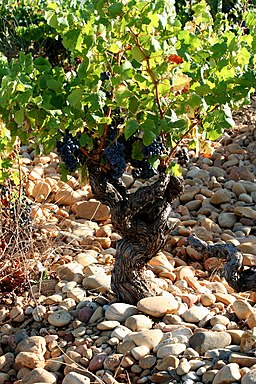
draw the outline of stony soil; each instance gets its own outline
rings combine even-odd
[[[1,295],[0,318],[0,383],[31,384],[49,383],[77,384],[102,383],[110,384],[125,383],[182,383],[186,384],[203,383],[223,384],[234,383],[251,384],[256,382],[256,296],[255,292],[235,293],[221,276],[223,261],[200,254],[187,244],[187,237],[193,233],[207,242],[232,243],[244,254],[244,266],[256,265],[256,150],[255,109],[253,105],[236,115],[237,126],[234,132],[226,133],[210,158],[193,156],[189,165],[184,171],[185,191],[174,203],[173,219],[177,223],[165,247],[148,265],[148,274],[159,288],[159,297],[142,299],[136,306],[115,301],[110,288],[110,277],[115,255],[115,244],[119,237],[112,227],[108,208],[94,200],[89,185],[81,186],[75,177],[70,177],[67,183],[60,181],[59,160],[55,153],[45,156],[36,157],[26,147],[22,148],[21,169],[26,178],[26,194],[33,202],[32,214],[37,230],[34,249],[27,254],[26,267],[48,275],[48,279],[33,284],[27,292],[13,296]],[[133,190],[143,185],[128,173],[124,177],[125,184]]]

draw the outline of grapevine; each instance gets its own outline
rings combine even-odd
[[[226,17],[225,9],[227,2],[223,2],[223,10],[217,10],[204,0],[190,2],[189,12],[185,13],[186,1],[172,5],[165,1],[148,2],[142,9],[131,1],[117,3],[113,0],[107,5],[97,1],[74,3],[69,7],[64,3],[43,3],[43,11],[38,15],[38,6],[31,20],[39,29],[42,18],[53,39],[62,44],[65,59],[51,60],[42,49],[43,55],[23,53],[11,60],[1,56],[0,80],[1,84],[0,114],[12,138],[18,136],[24,144],[32,141],[43,146],[46,153],[57,148],[68,172],[72,173],[88,165],[88,159],[98,164],[110,177],[121,178],[124,172],[131,166],[136,177],[149,178],[157,174],[159,165],[171,173],[176,150],[183,138],[190,139],[192,144],[198,141],[217,139],[225,129],[233,125],[231,111],[249,100],[255,78],[254,51],[253,37],[255,33],[254,8],[249,2],[248,7],[234,6],[239,16],[237,22]],[[36,46],[37,40],[32,36],[29,45]],[[184,152],[180,164],[185,165],[187,157]],[[183,17],[181,23],[176,17],[175,10]],[[8,141],[2,144],[7,149]]]

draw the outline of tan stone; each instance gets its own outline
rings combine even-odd
[[[77,202],[81,200],[82,200],[82,198],[80,194],[72,189],[68,184],[63,184],[57,191],[55,195],[55,202],[58,204],[68,205],[72,205]]]
[[[32,180],[32,181],[41,179],[43,175],[44,171],[45,170],[41,167],[43,166],[38,165],[34,167],[31,171],[29,175],[29,179]]]
[[[250,294],[250,300],[254,303],[256,303],[256,292],[251,291]]]
[[[174,272],[175,272],[177,280],[183,280],[187,277],[189,277],[194,278],[195,272],[194,268],[192,268],[188,266],[183,266],[175,268]]]
[[[170,313],[174,313],[177,311],[178,307],[178,302],[170,293],[170,297],[158,296],[145,298],[140,300],[137,305],[138,310],[149,315],[156,317],[163,317],[165,314]]]
[[[132,333],[131,332],[130,337],[134,342],[137,346],[146,346],[150,349],[152,349],[156,347],[161,341],[163,336],[163,332],[159,329],[150,329],[148,330],[144,330],[137,332]]]
[[[246,353],[256,348],[256,328],[254,328],[251,330],[245,331],[241,337],[240,348],[241,352]]]
[[[87,267],[89,265],[93,264],[97,264],[98,262],[96,256],[97,258],[98,254],[96,251],[92,250],[85,250],[85,251],[78,254],[74,259],[77,263],[81,264],[83,267]]]
[[[222,260],[215,257],[211,257],[207,259],[206,259],[204,263],[204,266],[207,271],[212,271],[217,269],[221,266],[222,262]]]
[[[32,196],[34,197],[36,202],[42,202],[46,200],[50,194],[51,192],[51,188],[49,184],[42,180],[38,180],[35,185],[32,191]]]
[[[247,319],[247,323],[250,329],[254,328],[255,326],[256,328],[256,312],[252,312],[254,313],[251,313]]]
[[[78,217],[83,218],[90,220],[100,221],[104,221],[110,218],[110,208],[96,200],[91,200],[89,201],[85,201],[78,204],[77,203],[76,210],[76,214]]]
[[[202,294],[200,298],[200,302],[201,302],[203,306],[209,306],[213,305],[216,301],[216,297],[215,295],[210,293],[205,293],[207,294]]]
[[[249,207],[245,207],[237,206],[239,207],[234,207],[234,213],[238,216],[243,217],[250,218],[254,220],[256,219],[256,211]]]
[[[243,253],[243,265],[246,266],[255,266],[256,264],[256,254]],[[256,250],[254,251],[255,253],[256,251]],[[255,249],[255,244],[254,247]]]
[[[233,302],[233,308],[235,313],[239,319],[246,319],[253,313],[253,309],[251,305],[247,302],[243,300],[239,299]]]
[[[217,301],[218,301],[226,305],[234,304],[232,303],[237,300],[236,299],[232,294],[231,296],[231,294],[215,292],[215,294]]]
[[[227,333],[229,333],[232,339],[232,344],[239,345],[240,345],[241,339],[242,336],[244,332],[243,330],[235,329],[229,329],[231,330],[226,330]]]
[[[148,264],[150,265],[152,269],[155,274],[158,274],[162,272],[172,272],[174,269],[173,265],[170,263],[168,259],[164,253],[160,252],[158,252],[158,254],[150,260]]]
[[[21,352],[16,356],[15,361],[16,364],[20,364],[21,366],[33,369],[34,368],[40,368],[44,367],[45,363],[44,357],[41,355],[31,352]]]
[[[31,336],[19,342],[17,346],[15,351],[16,353],[23,352],[33,352],[40,355],[44,355],[44,354],[46,351],[46,342],[44,337],[40,336]]]
[[[42,368],[36,368],[26,374],[22,379],[22,383],[30,384],[39,383],[55,384],[57,381],[57,379],[55,375]]]
[[[104,225],[100,227],[99,228],[96,232],[96,237],[110,237],[112,233],[112,230],[110,225]]]
[[[28,196],[32,196],[33,190],[35,186],[34,182],[32,180],[28,180],[25,186],[26,195]]]
[[[159,359],[157,363],[156,368],[161,371],[168,370],[169,367],[175,368],[176,369],[178,367],[179,363],[179,358],[175,356],[171,355],[169,356],[167,356],[162,359]]]
[[[251,254],[255,256],[256,256],[256,249],[255,244],[253,244],[250,242],[246,243],[239,244],[237,248],[243,253]]]
[[[99,244],[100,242],[100,246],[101,245],[103,249],[107,249],[111,247],[111,239],[108,237],[97,237],[96,239]]]

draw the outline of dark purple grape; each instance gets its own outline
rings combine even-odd
[[[110,176],[116,179],[120,178],[124,172],[126,168],[125,155],[125,147],[122,143],[116,142],[113,143],[106,148],[105,148],[104,152],[107,164],[111,167],[109,172]]]
[[[73,172],[78,168],[79,163],[78,156],[80,152],[80,147],[78,139],[72,137],[67,131],[62,139],[62,140],[57,142],[57,150],[68,171]]]
[[[146,157],[159,156],[165,152],[165,147],[158,137],[150,144],[151,145],[145,146],[143,143],[142,148],[142,152],[145,158]]]
[[[101,81],[103,81],[103,82],[110,79],[110,72],[101,72],[100,77]]]
[[[136,168],[133,169],[132,172],[134,178],[139,179],[145,179],[145,180],[149,179],[154,176],[158,174],[157,173],[156,169],[154,169],[150,163],[146,160],[146,159],[137,164],[140,164],[140,167]]]
[[[178,151],[175,155],[176,158],[177,156],[178,162],[179,164],[183,166],[183,165],[187,165],[189,162],[189,154],[187,148],[182,148],[182,149]]]

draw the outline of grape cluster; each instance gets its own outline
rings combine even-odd
[[[186,166],[189,162],[189,154],[187,148],[182,148],[182,149],[178,151],[175,155],[175,156],[177,159],[179,164],[183,166],[185,165]]]
[[[73,172],[78,168],[79,164],[80,147],[78,139],[74,138],[72,135],[67,132],[66,132],[62,139],[62,140],[57,142],[57,150],[68,171]]]
[[[147,160],[148,159],[144,159],[144,160],[136,162],[137,167],[136,165],[132,171],[132,174],[135,179],[149,179],[157,174],[157,172]]]
[[[160,139],[161,138],[155,138],[152,143],[147,146],[146,147],[143,143],[142,148],[142,154],[143,154],[145,158],[150,157],[156,156],[160,156],[165,150],[165,148],[163,144]]]
[[[101,72],[100,77],[101,81],[103,82],[110,79],[110,72]]]
[[[124,172],[126,168],[125,155],[125,148],[124,144],[116,141],[105,148],[104,152],[107,164],[110,166],[110,176],[116,179],[120,178]]]

